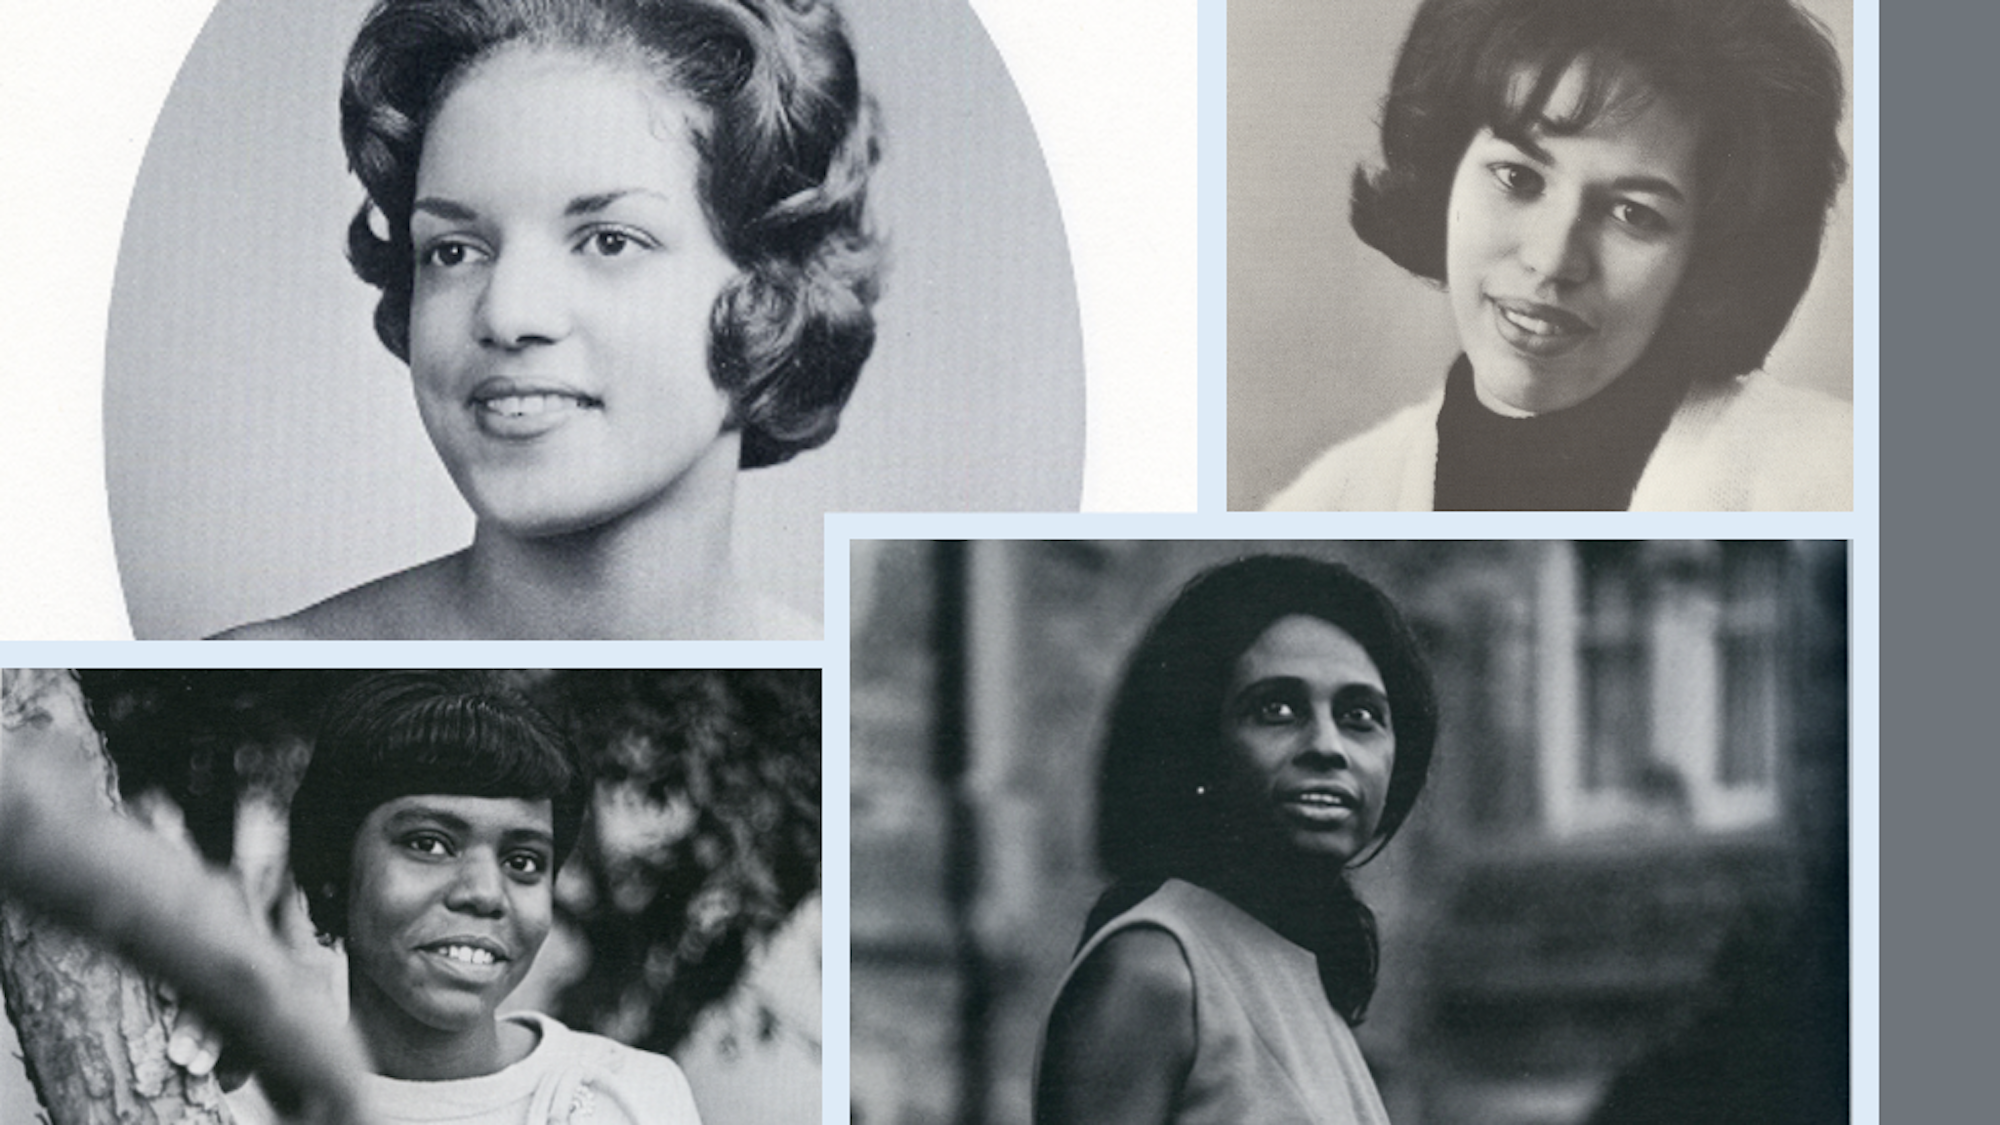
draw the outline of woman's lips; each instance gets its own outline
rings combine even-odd
[[[418,949],[430,962],[448,976],[480,983],[486,983],[504,976],[512,959],[502,945],[489,939],[473,938],[451,938],[423,945]]]
[[[562,426],[583,411],[602,408],[601,400],[566,387],[528,383],[509,379],[488,379],[474,389],[468,400],[476,425],[486,435],[507,440],[526,440],[542,436]]]
[[[1503,340],[1518,351],[1536,358],[1552,358],[1564,354],[1577,347],[1595,333],[1591,324],[1576,314],[1556,306],[1541,303],[1489,297],[1496,331]]]
[[[1281,795],[1280,805],[1290,817],[1313,824],[1328,825],[1344,823],[1354,818],[1359,811],[1360,802],[1358,796],[1349,790],[1341,787],[1316,787],[1288,792]]]

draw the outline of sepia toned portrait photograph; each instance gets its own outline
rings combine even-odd
[[[1845,511],[1853,509],[1854,234],[1853,13],[1849,0],[1409,0],[1365,5],[1239,0],[1228,8],[1228,506],[1233,510],[1456,510]]]
[[[0,1120],[68,1125],[117,1121],[379,1125],[386,1122],[672,1125],[763,1125],[821,1120],[821,704],[819,671],[6,670],[0,760]]]
[[[851,550],[851,1121],[859,1125],[1273,1122],[1422,1125],[1823,1125],[1850,1117],[1849,546],[1845,541],[855,541]]]
[[[1075,511],[1084,467],[1082,340],[1062,219],[1031,122],[999,55],[965,0],[351,0],[310,5],[220,0],[188,55],[152,133],[121,241],[106,351],[104,451],[112,535],[133,633],[140,639],[815,639],[820,635],[822,515],[828,511]]]

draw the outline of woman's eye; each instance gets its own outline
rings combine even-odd
[[[604,229],[589,233],[579,248],[580,252],[603,258],[614,258],[628,255],[635,250],[651,248],[651,243],[631,231],[616,229]]]
[[[1267,699],[1256,704],[1252,710],[1252,717],[1257,723],[1267,725],[1279,725],[1291,723],[1296,720],[1298,713],[1291,703],[1282,699]]]
[[[1612,218],[1621,224],[1644,233],[1656,233],[1666,230],[1669,224],[1663,215],[1652,208],[1630,201],[1618,201],[1611,206]]]
[[[1502,162],[1489,166],[1490,174],[1504,191],[1511,195],[1526,196],[1537,196],[1544,187],[1543,177],[1531,168],[1509,162]]]
[[[533,853],[519,853],[508,858],[507,864],[515,873],[525,875],[540,875],[547,869],[547,862],[541,855]]]
[[[463,241],[447,240],[432,244],[423,251],[420,257],[421,264],[449,269],[463,265],[473,260],[480,255],[480,251],[472,245]]]
[[[442,856],[450,853],[449,843],[441,837],[433,835],[419,835],[405,840],[405,848],[426,855]]]
[[[1347,708],[1340,715],[1340,722],[1351,729],[1364,730],[1378,730],[1386,727],[1387,723],[1386,715],[1377,707],[1366,705],[1358,705]]]

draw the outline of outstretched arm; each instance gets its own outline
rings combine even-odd
[[[1035,1125],[1159,1125],[1167,1121],[1193,1061],[1196,1035],[1192,973],[1177,940],[1163,930],[1136,928],[1118,932],[1098,946],[1073,974],[1050,1017],[1036,1093]]]
[[[346,1125],[363,1120],[357,1087],[363,1059],[349,1032],[312,1000],[282,949],[260,931],[236,887],[183,848],[168,846],[148,830],[107,808],[95,772],[85,767],[73,741],[90,729],[81,714],[65,715],[59,694],[41,721],[9,722],[0,774],[0,891],[93,938],[171,984],[255,1055],[277,1099],[309,1121]]]

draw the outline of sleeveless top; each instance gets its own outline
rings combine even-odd
[[[1325,999],[1314,956],[1213,892],[1180,880],[1170,880],[1141,903],[1109,922],[1078,952],[1058,989],[1058,999],[1078,966],[1115,933],[1140,926],[1165,930],[1180,946],[1192,972],[1195,1022],[1195,1057],[1168,1119],[1175,1125],[1386,1125],[1388,1118],[1364,1060],[1348,1026]]]

